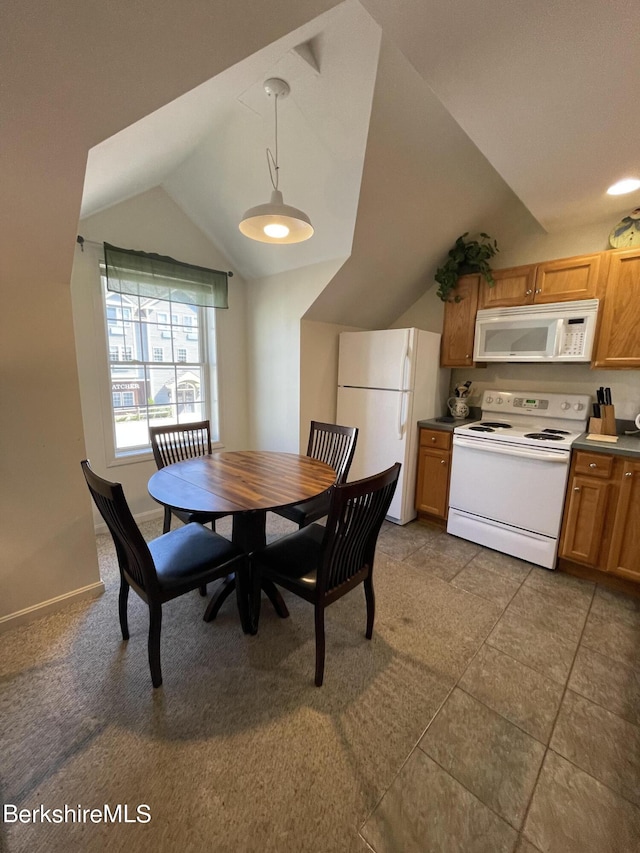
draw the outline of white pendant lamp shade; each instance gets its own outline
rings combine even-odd
[[[303,211],[289,205],[284,204],[282,193],[278,190],[274,190],[271,195],[271,201],[266,204],[256,206],[246,211],[239,225],[239,230],[246,236],[259,242],[288,244],[301,242],[310,238],[313,234],[314,230],[309,218]]]
[[[278,188],[279,167],[278,158],[278,139],[277,108],[278,98],[285,98],[290,92],[289,86],[285,81],[278,78],[270,78],[263,83],[266,94],[275,98],[275,158],[267,149],[267,157],[273,190],[269,203],[256,206],[246,211],[238,228],[245,236],[256,241],[273,244],[289,244],[303,242],[313,235],[314,229],[307,214],[297,208],[284,204],[282,193]]]

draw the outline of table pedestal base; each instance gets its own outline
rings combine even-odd
[[[230,574],[217,589],[207,607],[203,619],[207,622],[214,620],[223,603],[235,590],[238,598],[242,596],[248,597],[248,611],[250,615],[250,624],[242,627],[246,633],[256,634],[259,616],[261,588],[265,593],[280,618],[287,618],[290,614],[278,589],[270,580],[262,579],[259,588],[252,577],[248,589],[240,589],[234,574]],[[266,544],[266,511],[255,511],[234,515],[233,522],[232,541],[249,555]]]

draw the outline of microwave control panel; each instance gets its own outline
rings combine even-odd
[[[586,322],[584,318],[572,318],[567,320],[565,325],[563,339],[560,351],[560,355],[567,356],[581,356],[584,351],[585,340]]]

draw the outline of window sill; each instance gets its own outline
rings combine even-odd
[[[135,464],[154,460],[152,451],[149,448],[148,450],[132,451],[120,454],[107,461],[107,468],[118,467],[125,465]]]

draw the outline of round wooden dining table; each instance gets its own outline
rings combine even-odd
[[[149,495],[163,506],[189,512],[220,513],[233,515],[232,541],[247,554],[266,545],[266,512],[299,503],[322,494],[335,483],[336,471],[326,463],[303,455],[264,451],[221,451],[174,463],[155,472],[148,482]],[[214,619],[222,603],[235,588],[235,579],[230,575],[211,599],[204,615],[206,622]],[[284,618],[289,614],[278,589],[269,581],[264,580],[261,585],[279,615]],[[259,613],[259,588],[252,582],[246,591],[236,590],[238,595],[249,595],[249,613]],[[251,621],[251,631],[257,630],[257,614]]]

